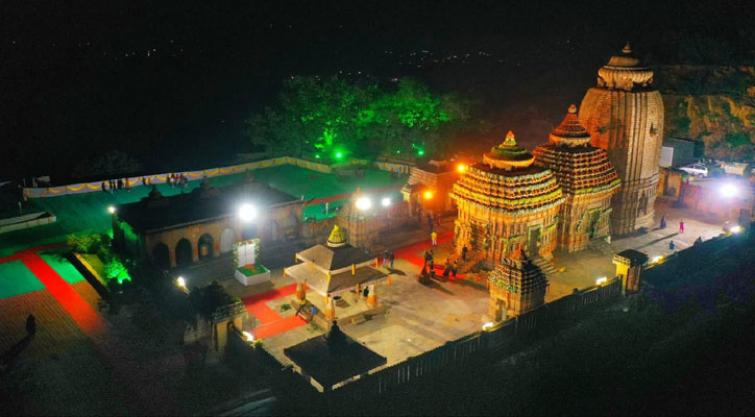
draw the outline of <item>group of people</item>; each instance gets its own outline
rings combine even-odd
[[[425,252],[424,257],[424,261],[420,276],[420,279],[433,278],[436,276],[434,259],[434,254],[432,249]],[[450,258],[447,258],[445,262],[442,275],[444,279],[450,278],[455,279],[457,276],[459,266],[458,265],[458,260],[451,262]]]
[[[109,179],[105,181],[102,181],[101,188],[103,192],[108,192],[112,193],[115,190],[119,190],[123,189],[130,190],[131,184],[128,178],[123,178],[119,179]]]
[[[667,223],[665,217],[666,216],[662,216],[660,220],[660,224],[659,227],[660,229],[664,229],[667,227]],[[683,219],[680,219],[679,224],[679,234],[683,234],[685,230],[685,224]]]
[[[171,187],[175,187],[177,186],[182,188],[186,186],[187,185],[189,180],[188,179],[184,174],[168,174],[167,178],[167,182]]]

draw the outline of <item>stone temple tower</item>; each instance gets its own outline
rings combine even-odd
[[[653,86],[653,71],[641,65],[639,59],[632,54],[631,46],[627,44],[619,55],[612,56],[607,64],[598,70],[597,86],[588,90],[580,106],[579,119],[591,135],[593,145],[606,150],[622,182],[621,191],[612,199],[611,229],[614,234],[625,235],[643,227],[650,228],[653,224],[654,205],[659,173],[659,162],[663,131],[664,111],[661,95]]]

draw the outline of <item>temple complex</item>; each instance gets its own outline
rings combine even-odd
[[[611,197],[617,193],[620,187],[620,181],[616,172],[609,160],[605,150],[592,146],[590,136],[585,128],[579,123],[576,106],[572,104],[561,124],[550,133],[548,144],[540,145],[534,150],[535,164],[542,167],[551,169],[555,174],[562,188],[565,200],[561,210],[558,232],[558,246],[569,253],[584,249],[591,239],[600,238],[610,235]]]
[[[622,188],[612,202],[613,210],[611,215],[612,233],[620,235],[627,234],[644,227],[649,228],[653,223],[654,204],[657,186],[664,117],[663,103],[659,91],[653,88],[653,71],[641,65],[639,59],[633,55],[628,43],[619,55],[611,57],[608,64],[598,70],[597,86],[588,90],[581,104],[579,119],[591,135],[593,145],[606,150],[621,179]]]
[[[537,166],[531,153],[518,146],[514,134],[509,130],[503,143],[494,147],[483,156],[483,162],[470,166],[453,187],[452,196],[458,205],[458,217],[455,223],[455,249],[457,254],[461,254],[465,246],[469,252],[467,259],[485,261],[494,265],[501,261],[515,251],[523,250],[531,257],[542,256],[548,260],[556,246],[557,215],[564,200],[557,178],[550,169]]]
[[[517,251],[502,260],[489,275],[490,302],[488,315],[493,321],[498,321],[525,313],[542,305],[545,299],[545,294],[548,284],[545,274],[535,265],[526,256],[522,251]]]

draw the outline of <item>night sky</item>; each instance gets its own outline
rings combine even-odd
[[[0,177],[51,174],[62,180],[79,161],[113,149],[125,151],[142,161],[148,172],[203,167],[230,162],[236,153],[250,150],[242,134],[242,122],[250,114],[272,103],[283,79],[295,74],[339,75],[383,80],[408,75],[424,80],[439,92],[457,91],[480,101],[476,116],[491,121],[495,132],[515,129],[526,143],[542,141],[550,126],[559,121],[569,102],[579,102],[585,90],[594,84],[596,70],[629,39],[648,63],[683,63],[691,58],[678,53],[679,40],[691,35],[721,39],[732,60],[745,59],[753,46],[752,5],[742,1],[658,5],[653,1],[549,2],[354,1],[187,2],[110,0],[103,2],[49,2],[15,1],[3,4],[0,20],[0,135],[3,144]],[[747,62],[712,62],[720,66]]]

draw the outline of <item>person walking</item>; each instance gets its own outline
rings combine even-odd
[[[389,256],[390,265],[390,269],[393,270],[394,268],[395,255],[393,251],[390,251]]]
[[[665,216],[662,216],[660,222],[660,229],[665,229],[667,225],[666,223]]]
[[[683,218],[679,223],[679,233],[682,234],[684,233],[685,224],[684,223]]]
[[[36,320],[34,315],[33,314],[29,314],[26,320],[26,331],[28,336],[31,337],[35,335],[36,331]]]
[[[432,245],[433,247],[437,246],[437,232],[433,230],[431,233],[431,239]]]
[[[467,258],[467,255],[468,249],[466,245],[464,245],[462,249],[462,261],[465,262],[466,262]]]
[[[382,267],[385,268],[388,262],[389,255],[389,251],[387,250],[386,249],[383,253],[382,262]]]

